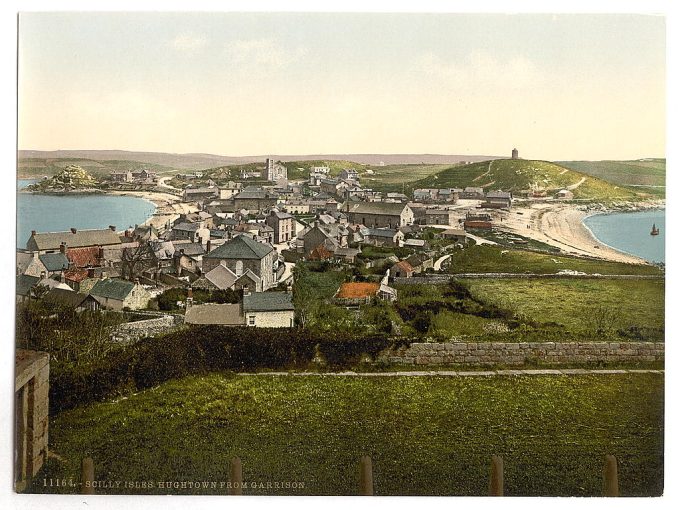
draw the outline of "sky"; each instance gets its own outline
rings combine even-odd
[[[515,146],[523,157],[549,160],[665,157],[666,92],[665,17],[644,15],[457,14],[146,13],[22,13],[19,18],[18,141],[19,149],[116,149],[181,153],[198,152],[226,155],[380,153],[428,153],[508,156]]]

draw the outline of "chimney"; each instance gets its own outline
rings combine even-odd
[[[90,278],[94,278],[95,276],[95,269],[92,267],[88,267],[87,270],[87,277]]]
[[[187,311],[192,307],[193,303],[193,291],[191,287],[189,287],[187,292],[187,296],[185,304],[185,310]]]
[[[98,258],[101,259],[99,260],[104,259],[104,248],[100,246],[98,249]]]
[[[185,251],[184,248],[181,248],[180,250],[180,254],[181,254],[183,255]]]
[[[60,245],[60,253],[65,254],[66,252],[66,243],[62,242]]]
[[[37,232],[35,231],[37,230],[32,230],[31,233],[32,236],[35,236]]]
[[[109,225],[109,229],[114,232],[116,231],[116,226],[114,225]]]
[[[71,227],[70,230],[72,234],[76,234],[77,233],[77,229],[73,227]]]
[[[211,241],[212,240],[208,239],[206,245],[206,252],[210,252],[211,250]]]
[[[139,285],[140,283],[140,282],[139,278],[135,278],[134,281],[135,285]]]
[[[46,278],[46,272],[41,270],[40,275],[41,280]]]

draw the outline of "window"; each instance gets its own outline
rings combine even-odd
[[[253,315],[249,316],[248,321],[249,326],[254,326],[255,324],[255,317],[256,316]]]

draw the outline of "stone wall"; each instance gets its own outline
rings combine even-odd
[[[134,342],[142,338],[149,337],[174,331],[178,326],[178,322],[174,316],[169,315],[121,324],[113,329],[111,335],[111,340],[123,343],[129,343]]]
[[[381,353],[379,359],[395,364],[418,365],[456,365],[460,364],[473,366],[496,365],[521,365],[527,363],[556,364],[601,362],[613,363],[624,362],[642,362],[664,361],[664,344],[647,342],[573,342],[555,343],[551,342],[539,343],[474,343],[457,342],[453,343],[414,343],[407,347]]]
[[[33,351],[18,349],[15,356],[15,455],[16,462],[15,469],[15,487],[18,492],[23,491],[32,478],[36,475],[47,460],[48,450],[48,407],[49,385],[49,355],[44,352]]]

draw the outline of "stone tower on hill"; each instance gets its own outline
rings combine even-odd
[[[515,148],[513,148],[512,153],[512,159],[519,159],[518,150]]]

